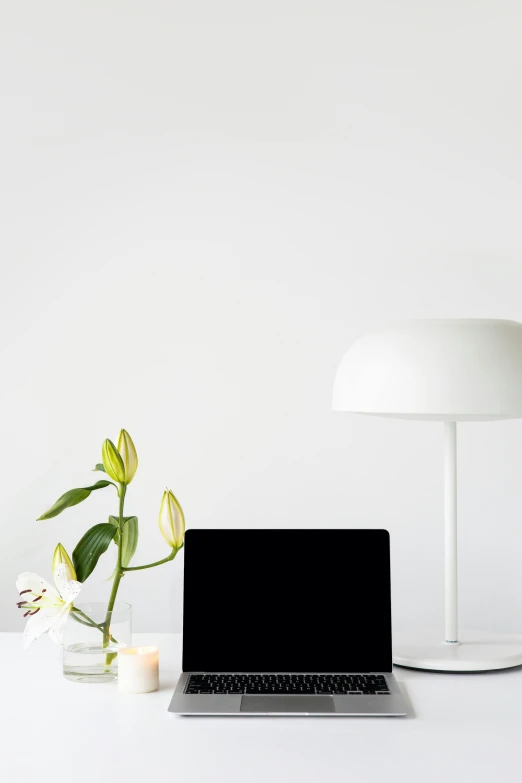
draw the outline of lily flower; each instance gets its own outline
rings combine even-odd
[[[47,632],[53,641],[58,644],[63,645],[63,631],[74,602],[82,587],[82,583],[67,578],[67,563],[61,563],[56,566],[53,575],[56,589],[36,574],[28,572],[20,574],[16,583],[17,588],[22,599],[17,604],[20,609],[24,610],[24,617],[29,617],[24,632],[24,649],[28,648],[35,639]]]
[[[183,543],[185,530],[185,521],[182,509],[174,494],[170,490],[166,489],[163,496],[160,508],[159,521],[160,530],[168,545],[173,548],[179,549]]]
[[[53,555],[52,566],[53,575],[58,566],[62,563],[66,565],[66,578],[69,580],[76,580],[77,578],[76,572],[73,564],[67,552],[60,542],[56,547]]]
[[[125,467],[121,456],[113,442],[106,438],[102,446],[102,460],[106,472],[112,480],[121,483],[125,483]]]
[[[123,461],[125,472],[125,483],[129,484],[132,480],[136,472],[138,465],[138,459],[135,447],[131,437],[126,430],[122,429],[120,432],[118,442],[118,451]]]

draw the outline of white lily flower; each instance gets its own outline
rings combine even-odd
[[[36,639],[47,631],[53,641],[58,644],[63,645],[63,631],[74,602],[82,587],[82,583],[67,578],[67,567],[66,563],[60,563],[54,570],[53,575],[56,589],[36,574],[27,572],[20,574],[17,580],[16,585],[22,600],[17,604],[19,608],[25,610],[24,617],[29,617],[24,632],[24,650]]]
[[[132,480],[138,467],[138,459],[135,447],[131,437],[126,430],[122,429],[120,432],[118,440],[118,450],[123,462],[125,470],[125,483],[128,485]]]
[[[169,546],[173,548],[179,549],[183,543],[185,530],[185,521],[182,509],[174,494],[170,490],[166,489],[161,502],[159,518],[159,525],[161,533]]]
[[[53,575],[55,570],[62,562],[66,567],[65,575],[68,580],[76,580],[77,576],[72,562],[67,552],[60,542],[56,547],[53,554],[52,567]]]

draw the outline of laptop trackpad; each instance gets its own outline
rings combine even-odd
[[[334,699],[330,696],[316,695],[312,696],[302,695],[292,695],[288,696],[284,695],[271,696],[244,695],[241,701],[240,711],[252,713],[310,713],[314,714],[331,713],[335,712]]]

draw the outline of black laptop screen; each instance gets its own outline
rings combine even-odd
[[[391,630],[389,534],[382,530],[189,530],[185,535],[183,670],[215,672],[342,672],[391,671]]]

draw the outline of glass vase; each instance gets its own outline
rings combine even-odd
[[[63,649],[63,669],[64,677],[75,682],[88,683],[98,683],[109,682],[117,679],[118,648],[131,646],[131,605],[118,601],[111,612],[107,612],[107,604],[102,602],[76,604],[67,621],[64,632]]]

